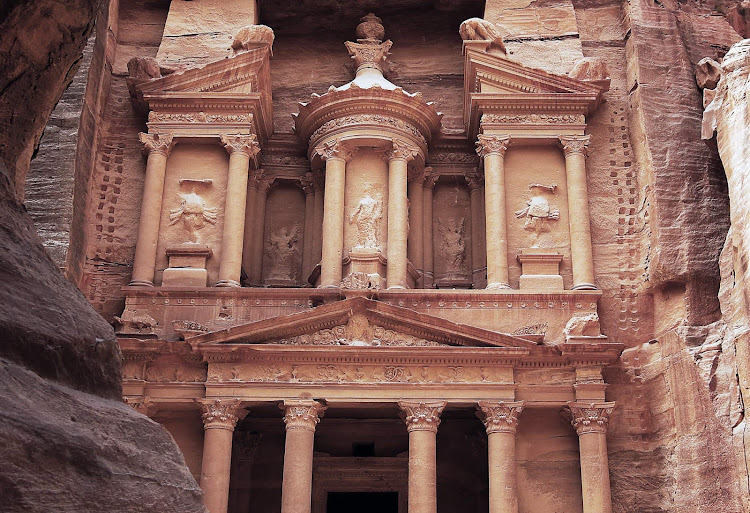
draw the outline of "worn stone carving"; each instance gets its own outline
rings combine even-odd
[[[474,40],[490,41],[492,46],[504,54],[507,52],[502,36],[496,25],[488,21],[481,18],[469,18],[460,24],[459,33],[463,41]]]
[[[403,141],[393,139],[392,148],[384,153],[384,159],[388,160],[399,159],[410,161],[417,157],[419,153],[419,149]]]
[[[197,399],[196,401],[201,409],[205,429],[219,428],[233,430],[239,418],[240,399]]]
[[[544,185],[535,183],[528,186],[532,194],[531,198],[526,201],[527,206],[522,209],[515,212],[515,216],[520,219],[525,218],[524,229],[534,233],[534,238],[531,247],[539,247],[541,234],[551,231],[549,221],[557,221],[560,217],[559,209],[551,207],[549,201],[543,194],[545,191],[552,194],[556,193],[557,185]]]
[[[375,325],[370,325],[366,317],[355,315],[350,319],[346,325],[337,326],[329,329],[323,329],[311,334],[306,334],[272,341],[268,343],[287,345],[346,345],[427,347],[440,346],[438,342],[423,339],[391,330]]]
[[[575,62],[573,69],[567,74],[572,78],[583,81],[600,82],[605,81],[610,79],[610,76],[605,59],[595,57],[584,57]]]
[[[446,264],[446,273],[448,278],[464,278],[466,274],[465,264],[466,254],[466,248],[465,233],[467,220],[466,217],[456,218],[449,218],[445,221],[439,216],[437,222],[438,228],[441,235],[440,254],[445,258]]]
[[[609,417],[613,411],[615,406],[615,402],[600,402],[596,403],[572,402],[568,402],[568,407],[571,417],[571,423],[575,428],[579,435],[587,433],[606,433]]]
[[[510,144],[510,136],[490,135],[479,134],[476,144],[476,151],[479,156],[483,158],[489,155],[497,155],[504,156]]]
[[[147,314],[143,313],[139,313],[135,310],[126,309],[121,316],[114,316],[117,332],[123,334],[154,334],[158,323],[154,318]]]
[[[516,330],[511,334],[515,335],[545,335],[548,327],[548,322],[539,323],[522,327]]]
[[[315,428],[327,407],[317,401],[305,400],[299,400],[297,401],[285,401],[280,407],[285,411],[284,420],[287,430],[294,429],[304,429],[315,432]]]
[[[590,140],[590,136],[563,136],[559,137],[564,153],[566,157],[572,154],[579,153],[587,157],[588,151],[588,147]]]
[[[356,151],[356,148],[352,148],[347,144],[337,140],[331,140],[333,141],[328,141],[315,148],[315,153],[319,155],[323,160],[334,159],[338,159],[348,161],[353,157]]]
[[[355,114],[357,115],[343,116],[327,122],[322,125],[312,133],[311,138],[313,140],[335,129],[347,126],[354,125],[368,124],[381,125],[397,128],[408,132],[419,139],[422,143],[427,143],[420,131],[413,125],[396,118],[380,114]]]
[[[481,122],[488,124],[581,124],[585,124],[586,120],[584,115],[576,115],[572,114],[568,115],[532,114],[525,115],[521,114],[511,115],[507,115],[492,113],[487,113],[482,115]]]
[[[130,406],[136,411],[141,414],[149,417],[153,417],[157,413],[158,409],[158,404],[149,397],[141,397],[135,398],[129,397],[125,397],[124,402]]]
[[[494,433],[515,433],[518,425],[518,417],[524,407],[524,401],[511,402],[497,401],[479,401],[477,404],[477,416],[483,421],[488,435]]]
[[[356,272],[349,273],[342,281],[340,286],[342,289],[355,290],[369,289],[376,290],[381,289],[380,278],[376,275],[372,275],[359,271],[354,271]]]
[[[157,152],[168,156],[174,146],[174,137],[170,134],[161,134],[157,133],[153,134],[139,133],[139,140],[144,146],[144,151],[148,153]]]
[[[272,280],[296,280],[298,272],[300,257],[299,243],[301,234],[299,224],[295,223],[293,226],[281,227],[269,234],[267,244],[267,253],[269,258],[270,268],[268,272],[267,279]]]
[[[382,24],[382,20],[372,13],[370,13],[361,18],[361,22],[356,29],[356,34],[358,38],[358,43],[347,41],[345,45],[355,63],[357,68],[366,67],[376,68],[382,71],[392,45],[390,40],[381,42],[385,35],[385,30]]]
[[[404,414],[404,418],[408,431],[431,431],[436,433],[441,421],[440,417],[447,403],[444,401],[420,402],[415,402],[399,401],[398,404]]]
[[[265,46],[272,47],[274,40],[274,33],[272,29],[265,25],[248,25],[239,30],[234,39],[231,47],[235,55],[260,46]]]
[[[180,338],[183,340],[190,337],[209,332],[209,328],[198,322],[186,320],[174,320],[172,323],[173,328]]]
[[[204,228],[206,223],[215,225],[218,217],[218,207],[207,207],[205,201],[196,191],[197,182],[185,180],[180,183],[187,183],[191,185],[190,192],[184,193],[180,193],[181,201],[179,207],[170,210],[170,227],[181,222],[182,227],[187,236],[185,242],[201,243],[200,231]],[[210,179],[206,183],[211,184]]]
[[[261,149],[255,134],[240,135],[241,134],[222,134],[220,137],[221,143],[230,154],[237,152],[243,153],[254,160]]]
[[[205,112],[189,113],[164,113],[152,111],[148,115],[148,119],[149,123],[158,122],[172,122],[195,123],[252,123],[253,119],[253,114],[206,114]]]
[[[147,80],[159,78],[162,76],[162,69],[157,60],[152,57],[134,57],[127,62],[128,76],[129,78],[135,80]]]
[[[572,317],[567,323],[563,332],[566,337],[571,336],[597,336],[601,334],[599,320],[599,316],[595,313],[584,315],[577,315]]]
[[[383,202],[379,195],[373,196],[367,194],[361,198],[356,208],[350,215],[348,220],[350,224],[356,225],[357,231],[357,248],[376,249],[381,249],[379,244],[380,238],[379,229],[384,207]]]

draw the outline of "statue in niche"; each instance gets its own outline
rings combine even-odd
[[[465,277],[466,272],[464,263],[466,256],[466,243],[465,239],[466,217],[449,219],[445,222],[438,216],[438,228],[441,235],[441,239],[440,251],[446,262],[446,273],[449,278]]]
[[[215,225],[219,210],[215,207],[207,207],[204,200],[195,190],[195,186],[193,186],[188,193],[180,193],[182,199],[179,207],[174,209],[170,210],[170,226],[174,225],[181,221],[183,228],[188,235],[186,242],[193,243],[201,243],[200,231],[205,227],[205,223]]]
[[[296,280],[298,265],[300,257],[299,245],[300,235],[300,227],[298,222],[290,227],[281,227],[269,234],[267,246],[267,253],[269,257],[270,270],[266,279],[273,280]]]
[[[528,186],[531,191],[531,197],[526,202],[526,207],[515,212],[515,216],[520,219],[525,218],[524,229],[533,233],[532,248],[540,247],[540,239],[542,234],[550,231],[550,221],[559,221],[560,213],[558,209],[552,208],[547,198],[543,195],[545,191],[552,194],[556,193],[557,185],[544,185],[535,183]]]
[[[383,201],[377,197],[366,194],[359,202],[356,208],[349,217],[349,223],[357,226],[357,248],[379,249],[379,222],[383,215]]]

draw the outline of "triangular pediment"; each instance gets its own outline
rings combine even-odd
[[[321,306],[308,311],[257,321],[187,339],[193,347],[209,345],[244,344],[380,346],[404,346],[409,347],[452,346],[530,348],[537,345],[533,342],[519,337],[452,322],[444,319],[373,300],[356,297]]]

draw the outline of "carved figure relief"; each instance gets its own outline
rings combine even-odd
[[[437,223],[441,236],[440,255],[444,257],[447,264],[446,273],[449,278],[461,278],[465,277],[466,241],[465,242],[466,217],[456,218],[444,220],[438,216]]]
[[[355,225],[357,229],[357,248],[380,249],[379,242],[380,238],[379,227],[379,222],[383,215],[383,201],[378,196],[374,197],[368,194],[359,201],[356,208],[349,217],[349,223]]]
[[[552,194],[556,193],[557,185],[545,185],[535,183],[528,185],[531,192],[531,196],[526,202],[526,207],[515,212],[515,217],[521,219],[525,218],[524,229],[534,234],[531,247],[540,247],[540,240],[542,234],[550,231],[550,221],[557,221],[560,217],[559,209],[552,207],[545,193]]]
[[[190,191],[186,193],[180,193],[181,201],[179,207],[170,210],[170,226],[181,223],[183,229],[186,234],[186,238],[185,242],[198,243],[202,242],[200,235],[200,231],[204,228],[206,223],[215,225],[217,220],[218,210],[216,207],[208,207],[203,198],[196,192],[199,185],[209,185],[213,182],[210,180],[180,180],[180,186],[187,185]]]
[[[281,227],[269,234],[267,244],[267,251],[271,265],[267,278],[271,280],[286,280],[291,279],[296,280],[297,269],[299,268],[300,252],[299,248],[300,236],[300,228],[299,224],[294,224],[293,226]]]

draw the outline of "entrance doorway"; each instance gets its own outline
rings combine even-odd
[[[328,492],[326,513],[350,513],[355,510],[358,513],[398,513],[398,492]]]

